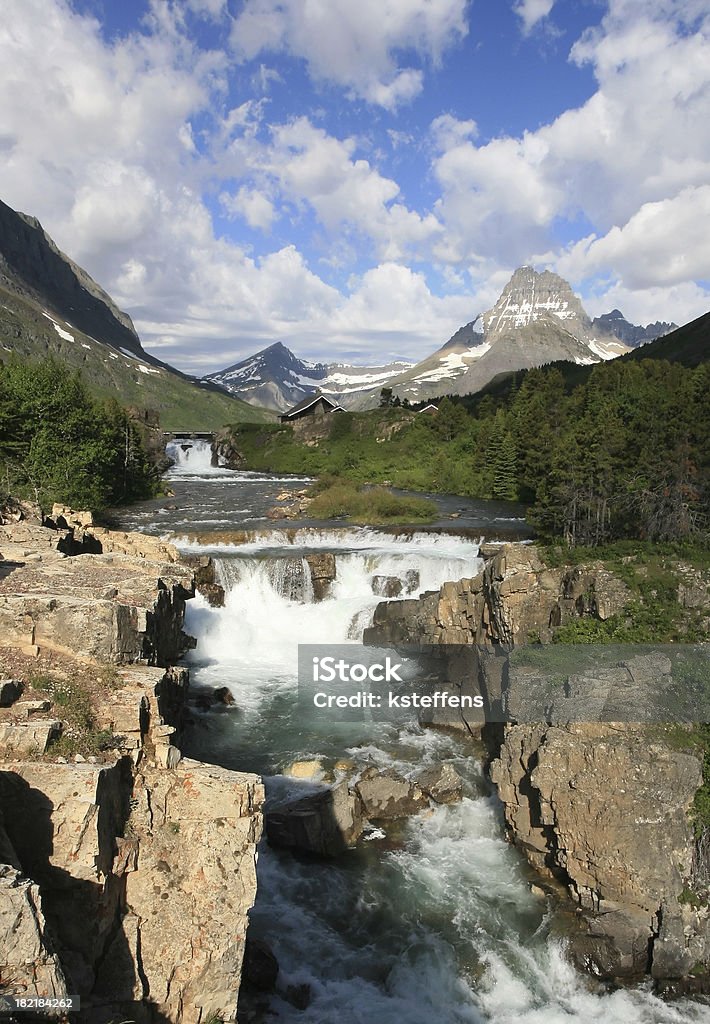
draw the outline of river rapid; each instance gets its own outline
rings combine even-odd
[[[429,764],[449,760],[465,781],[463,801],[417,815],[396,826],[376,831],[356,849],[331,862],[307,860],[261,843],[258,864],[259,896],[250,917],[250,935],[268,942],[280,966],[276,993],[263,997],[264,1020],[305,1024],[667,1024],[710,1021],[708,1008],[688,1002],[665,1004],[644,988],[604,992],[569,964],[551,906],[530,890],[532,877],[521,855],[505,841],[501,807],[481,768],[479,753],[470,739],[419,727],[415,718],[405,725],[366,721],[335,724],[328,718],[304,721],[296,700],[297,644],[359,642],[380,598],[372,593],[373,574],[419,579],[413,595],[474,573],[480,565],[475,530],[488,540],[508,535],[513,522],[520,528],[520,509],[496,503],[453,501],[461,509],[462,535],[421,529],[412,534],[315,524],[254,534],[245,544],[224,542],[225,531],[264,526],[264,513],[284,479],[212,469],[205,446],[172,449],[177,462],[170,475],[175,507],[141,506],[123,518],[122,525],[168,536],[185,552],[212,554],[227,595],[224,608],[210,608],[201,596],[188,603],[186,629],[199,640],[189,659],[194,691],[228,685],[236,705],[194,713],[185,748],[188,756],[263,775],[270,801],[326,784],[321,778],[306,783],[283,775],[293,761],[320,759],[325,774],[339,758],[391,767],[408,776]],[[328,598],[316,604],[306,586],[295,592],[283,570],[286,561],[323,550],[335,553],[337,574]],[[294,987],[307,986],[307,1007],[293,1006]]]

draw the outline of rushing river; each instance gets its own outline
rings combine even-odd
[[[289,779],[282,774],[293,761],[321,759],[325,771],[339,758],[395,768],[406,776],[433,762],[450,761],[465,780],[464,800],[410,818],[330,863],[301,859],[262,843],[258,865],[259,890],[249,932],[270,944],[280,965],[277,993],[269,997],[267,1020],[305,1024],[666,1024],[710,1020],[708,1008],[688,1002],[666,1005],[645,989],[601,992],[568,964],[549,906],[530,890],[531,877],[520,854],[505,842],[500,804],[482,773],[478,753],[469,739],[420,728],[415,720],[403,727],[380,722],[337,724],[326,718],[305,723],[296,702],[297,644],[358,642],[380,598],[372,593],[373,574],[407,578],[407,571],[418,572],[417,593],[477,572],[479,547],[472,537],[421,530],[411,537],[368,529],[321,527],[288,532],[275,529],[239,546],[222,542],[221,533],[261,519],[281,480],[212,469],[200,450],[178,451],[179,462],[171,474],[177,508],[158,514],[140,508],[125,525],[181,536],[201,529],[201,539],[177,540],[184,551],[212,553],[227,593],[224,608],[212,609],[200,596],[189,604],[186,627],[199,641],[189,660],[195,691],[228,685],[237,705],[195,713],[187,744],[188,755],[264,776],[270,800],[320,784]],[[328,598],[315,604],[306,588],[295,594],[282,570],[285,560],[326,549],[336,554],[337,576]],[[517,519],[515,508],[470,503],[465,518],[490,539],[498,533],[492,524]],[[308,986],[308,1006],[298,1010],[288,999],[293,986]]]

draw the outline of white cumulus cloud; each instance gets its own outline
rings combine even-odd
[[[523,33],[528,35],[538,23],[549,15],[554,5],[554,0],[519,0],[514,6],[515,13],[521,18]]]
[[[354,95],[390,110],[418,95],[422,88],[423,76],[420,68],[399,66],[399,53],[406,49],[415,51],[419,57],[437,64],[446,50],[467,34],[466,0],[344,0],[248,0],[232,25],[232,41],[235,52],[244,59],[252,59],[263,53],[283,52],[304,60],[313,79],[336,83]]]

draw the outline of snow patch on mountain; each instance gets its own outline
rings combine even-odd
[[[65,330],[47,312],[43,310],[43,316],[50,320],[53,325],[55,330],[60,337],[72,343],[75,343],[75,336]]]

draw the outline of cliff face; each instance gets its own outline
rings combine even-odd
[[[177,552],[169,553],[166,545],[145,538],[130,544],[123,533],[116,536],[99,529],[80,539],[91,549],[102,553],[67,557],[63,550],[80,544],[72,530],[52,531],[39,526],[20,524],[16,526],[0,526],[0,554],[9,568],[0,580],[0,633],[5,643],[32,655],[46,648],[72,656],[121,664],[141,660],[151,664],[175,662],[190,645],[182,630],[185,600],[194,595],[192,571],[177,563]]]
[[[379,604],[375,612],[372,627],[365,631],[364,643],[394,642],[495,645],[511,645],[551,639],[554,628],[582,615],[592,615],[604,620],[619,611],[630,598],[626,586],[599,564],[578,568],[546,568],[534,545],[509,544],[492,548],[481,572],[474,577],[444,584],[439,591],[427,593],[420,598]]]
[[[687,812],[702,781],[700,756],[671,748],[660,729],[652,726],[593,722],[531,723],[536,707],[530,705],[531,668],[511,660],[503,677],[495,652],[532,641],[550,641],[556,628],[582,615],[605,619],[621,610],[631,597],[625,585],[598,563],[575,568],[547,569],[534,545],[505,545],[489,551],[482,571],[475,577],[448,584],[418,600],[393,601],[379,605],[365,642],[479,644],[477,687],[492,705],[505,694],[512,723],[485,730],[493,759],[489,772],[498,789],[511,839],[531,864],[558,891],[561,883],[577,910],[577,926],[569,938],[571,952],[579,964],[600,977],[633,979],[648,973],[666,985],[688,978],[699,964],[706,975],[710,961],[710,923],[707,902],[687,896],[694,886],[698,867],[696,845]],[[663,658],[634,657],[633,650],[623,663],[594,672],[597,692],[614,707],[616,670],[626,672],[641,696],[664,674]]]
[[[580,931],[571,939],[575,957],[603,977],[634,978],[649,972],[658,979],[676,979],[688,975],[696,964],[710,960],[710,936],[706,908],[697,911],[678,900],[692,875],[694,842],[687,812],[701,782],[700,759],[653,742],[638,725],[573,723],[563,728],[541,725],[508,725],[498,758],[491,765],[491,779],[497,784],[511,835],[532,865],[543,875],[562,882],[577,907],[588,913],[579,916]]]
[[[77,993],[82,996],[82,1020],[97,1024],[118,1020],[188,1024],[212,1019],[235,1020],[247,919],[256,894],[256,844],[262,832],[263,788],[259,778],[184,759],[179,751],[180,731],[189,682],[186,670],[160,667],[184,650],[183,603],[193,592],[191,572],[178,563],[176,550],[133,535],[100,534],[100,544],[112,553],[62,557],[56,545],[84,542],[69,531],[31,530],[21,523],[15,532],[4,527],[0,547],[14,556],[1,562],[4,633],[0,645],[37,658],[74,649],[78,667],[110,661],[122,665],[96,711],[96,726],[113,735],[116,748],[101,758],[66,760],[12,742],[34,723],[21,718],[34,712],[20,701],[2,712],[7,720],[0,728],[0,986],[0,991],[42,995]],[[46,585],[51,596],[35,596]]]
[[[0,201],[0,284],[21,295],[29,295],[47,303],[50,309],[61,317],[67,317],[82,331],[117,347],[122,347],[139,356],[146,358],[130,317],[116,306],[106,292],[81,268],[60,251],[36,219],[16,212]]]

